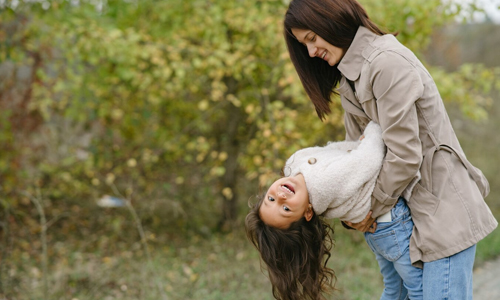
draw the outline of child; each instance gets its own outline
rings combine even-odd
[[[273,288],[273,294],[276,299],[320,299],[323,293],[333,289],[334,272],[326,266],[330,253],[332,228],[321,218],[338,218],[343,221],[355,223],[362,221],[369,212],[371,204],[371,196],[385,153],[380,126],[370,121],[359,141],[330,142],[326,146],[306,148],[296,152],[287,160],[284,170],[284,177],[274,182],[265,195],[253,208],[246,218],[247,235],[259,251],[267,267]],[[365,239],[377,258],[384,280],[385,288],[381,299],[407,299],[407,295],[412,299],[422,299],[422,270],[411,265],[409,255],[409,241],[413,226],[409,210],[402,197],[390,212],[378,218],[378,226],[375,233],[365,233]],[[405,197],[411,193],[412,183],[404,193]]]

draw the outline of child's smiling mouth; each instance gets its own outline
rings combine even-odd
[[[283,184],[285,185],[280,186],[288,192],[294,194],[295,194],[295,190],[294,190],[293,186],[292,186],[288,184]]]

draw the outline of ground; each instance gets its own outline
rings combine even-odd
[[[500,257],[495,260],[489,261],[485,263],[480,267],[477,268],[474,272],[473,284],[474,288],[474,300],[489,300],[500,299]]]

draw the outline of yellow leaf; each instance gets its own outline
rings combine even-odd
[[[233,193],[231,188],[227,187],[222,190],[222,193],[226,199],[231,200],[233,197]]]

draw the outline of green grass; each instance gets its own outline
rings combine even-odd
[[[103,242],[96,243],[102,246],[90,247],[84,249],[97,249],[93,252],[84,251],[71,235],[62,240],[50,242],[48,246],[49,262],[48,276],[43,277],[40,253],[32,250],[24,251],[14,251],[9,259],[0,265],[7,266],[7,271],[2,271],[2,283],[7,295],[1,295],[8,299],[53,300],[60,299],[80,300],[111,299],[130,300],[195,299],[206,300],[255,299],[272,300],[271,286],[265,272],[261,271],[258,253],[245,238],[243,228],[237,228],[231,234],[223,235],[215,234],[205,238],[195,235],[176,240],[150,241],[151,261],[149,261],[140,242],[127,243],[123,241],[117,244],[110,251],[110,244]],[[336,292],[328,299],[355,300],[378,299],[383,289],[382,279],[374,255],[367,246],[361,233],[346,230],[335,221],[335,245],[328,265],[335,270],[337,277]],[[476,267],[500,254],[500,230],[497,229],[477,245]],[[44,280],[47,281],[48,291],[44,291]],[[107,236],[102,236],[99,240],[107,240]],[[498,211],[493,212],[499,217]]]
[[[48,276],[44,278],[38,253],[26,254],[13,254],[7,280],[9,284],[7,299],[25,299],[42,300],[63,299],[80,300],[111,299],[130,300],[193,299],[208,300],[253,299],[272,300],[271,287],[265,272],[261,271],[258,253],[246,239],[242,227],[227,235],[213,235],[208,238],[202,238],[195,235],[185,239],[151,244],[151,262],[146,257],[141,244],[137,242],[130,244],[122,243],[115,251],[107,251],[103,248],[91,253],[75,249],[76,243],[71,238],[48,245],[50,262]],[[382,279],[374,255],[366,244],[361,233],[344,229],[336,222],[335,244],[329,264],[335,271],[337,276],[337,291],[328,299],[355,300],[378,299],[383,289]],[[500,254],[500,230],[496,230],[477,245],[476,266]],[[48,292],[44,292],[44,280],[47,280]]]
[[[490,234],[484,239],[479,242],[477,246],[476,252],[475,267],[482,265],[486,261],[498,257],[500,254],[500,229],[497,228]],[[500,219],[497,214],[497,220]]]
[[[162,246],[156,245],[152,251],[152,262],[148,262],[139,244],[131,245],[130,249],[124,249],[111,256],[100,255],[96,253],[83,253],[71,248],[72,243],[65,244],[59,243],[57,247],[49,247],[51,261],[47,278],[49,289],[44,296],[43,279],[38,258],[24,256],[15,266],[11,272],[11,281],[15,283],[9,296],[18,299],[76,299],[80,300],[111,299],[127,300],[132,299],[201,299],[205,300],[242,299],[272,299],[271,286],[265,272],[261,271],[258,253],[246,239],[242,229],[228,235],[215,235],[208,239],[202,239],[196,236],[187,241],[180,241]],[[382,290],[382,280],[376,262],[360,233],[348,231],[336,226],[339,232],[336,236],[336,243],[330,263],[338,276],[337,290],[331,299],[377,299]]]

